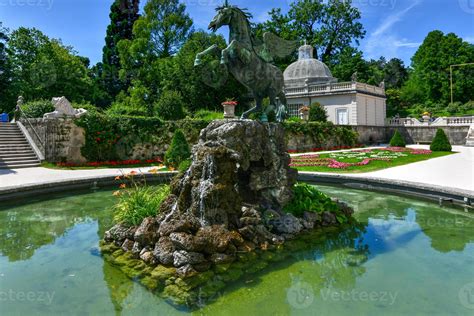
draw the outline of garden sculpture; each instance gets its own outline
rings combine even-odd
[[[252,112],[261,112],[264,98],[268,97],[270,101],[270,109],[275,109],[277,120],[281,123],[285,118],[287,101],[284,90],[284,79],[282,71],[273,64],[275,58],[283,58],[295,51],[298,46],[298,41],[286,41],[271,33],[267,32],[263,35],[263,41],[259,39],[253,34],[249,20],[252,16],[245,10],[229,4],[227,0],[224,4],[216,9],[217,14],[208,26],[214,32],[224,25],[228,25],[230,30],[228,47],[222,50],[216,44],[196,55],[195,66],[202,66],[208,78],[215,78],[206,82],[215,87],[221,86],[225,81],[229,72],[242,84],[249,90],[255,100],[256,106],[243,113],[242,119],[247,119]],[[220,58],[218,62],[204,64],[202,59],[209,56]],[[280,102],[277,106],[277,96]]]

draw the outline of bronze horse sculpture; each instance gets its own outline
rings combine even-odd
[[[229,72],[243,85],[250,91],[256,101],[256,106],[242,114],[242,119],[246,119],[251,113],[261,111],[264,98],[268,97],[270,101],[270,107],[276,110],[277,120],[281,122],[285,119],[287,102],[284,90],[284,80],[282,71],[272,63],[274,59],[289,56],[297,47],[299,42],[284,40],[271,33],[264,33],[263,42],[256,37],[252,32],[249,20],[252,16],[244,10],[229,4],[227,0],[224,4],[216,9],[217,14],[209,24],[209,29],[214,32],[224,25],[228,25],[230,30],[228,47],[222,50],[215,44],[196,56],[195,66],[201,65],[203,56],[212,55],[220,58],[220,64],[218,69],[207,69],[211,71],[217,72],[220,77],[224,78]],[[277,96],[280,102],[277,107]],[[222,84],[222,80],[217,85]]]

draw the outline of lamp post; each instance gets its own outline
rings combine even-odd
[[[461,64],[458,64],[450,65],[450,80],[451,98],[451,105],[454,101],[453,100],[453,68],[456,67],[461,67],[465,66],[474,65],[474,63],[465,63]]]

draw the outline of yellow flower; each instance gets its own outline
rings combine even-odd
[[[113,191],[113,196],[120,196],[121,194],[121,192],[119,191],[115,191],[114,193]]]
[[[155,174],[158,173],[159,169],[158,171],[158,168],[153,168],[149,170],[149,173]]]

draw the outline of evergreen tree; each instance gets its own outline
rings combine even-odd
[[[119,72],[121,68],[118,47],[118,42],[125,39],[132,39],[133,33],[133,26],[135,22],[139,17],[139,0],[115,0],[111,6],[110,15],[110,23],[107,29],[105,40],[105,45],[103,49],[103,57],[102,64],[97,67],[98,71],[100,68],[100,83],[104,91],[107,92],[110,99],[114,99],[119,92],[127,89],[130,81],[127,76],[119,77]]]
[[[165,164],[170,167],[176,168],[185,160],[190,158],[191,154],[190,148],[188,143],[183,132],[180,129],[176,130],[174,135],[170,146],[165,155]]]
[[[443,129],[439,128],[436,133],[434,138],[430,146],[430,150],[435,151],[445,151],[450,152],[452,151],[452,147],[450,143],[448,138]]]
[[[0,112],[6,111],[7,112],[11,110],[14,106],[14,96],[11,95],[11,90],[9,89],[11,85],[11,72],[10,65],[7,54],[7,46],[6,46],[8,39],[7,30],[3,28],[0,21],[0,92]]]
[[[390,147],[405,147],[406,145],[405,141],[398,129],[397,129],[392,137],[390,141]]]

